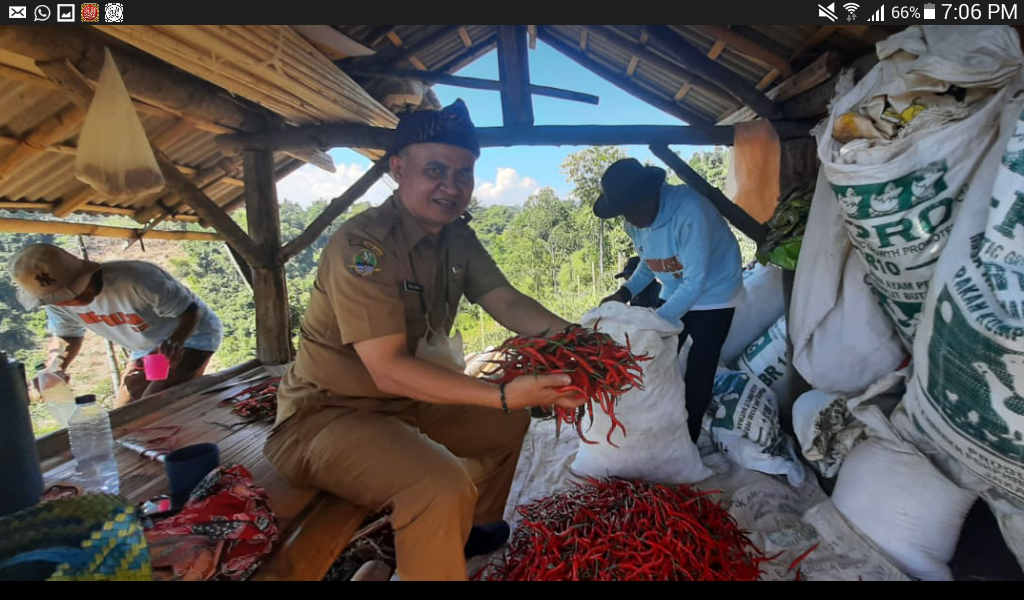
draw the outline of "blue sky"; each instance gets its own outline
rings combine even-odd
[[[681,121],[637,99],[581,67],[542,42],[538,42],[537,50],[530,50],[530,70],[532,83],[594,94],[601,98],[597,106],[577,102],[534,96],[535,124],[540,125],[577,125],[590,124],[613,125],[682,125]],[[552,187],[563,197],[571,190],[560,168],[566,156],[582,147],[535,147],[485,148],[476,166],[477,196],[484,204],[522,204],[532,192],[542,187]],[[329,199],[341,193],[370,167],[367,159],[350,150],[331,150],[339,173],[333,175],[307,165],[279,183],[279,197],[306,204],[321,198]],[[477,127],[500,126],[502,122],[500,95],[496,92],[437,85],[433,88],[445,106],[460,97],[465,101]],[[498,80],[497,54],[492,52],[457,73],[463,76]],[[390,180],[385,179],[366,196],[376,205],[389,194]],[[661,164],[644,146],[626,146],[627,153],[643,161],[649,160]],[[695,151],[710,149],[706,147],[675,147],[685,159]]]

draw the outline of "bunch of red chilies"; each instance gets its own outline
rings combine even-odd
[[[517,509],[523,518],[510,541],[510,548],[500,562],[488,566],[473,577],[477,580],[501,581],[757,581],[761,574],[760,565],[777,557],[768,557],[752,543],[727,511],[709,496],[718,492],[699,492],[688,486],[662,486],[644,482],[614,479],[603,481],[592,481],[575,489]]]
[[[615,407],[620,395],[632,389],[643,389],[643,370],[639,363],[652,359],[646,355],[636,356],[632,354],[627,334],[625,347],[606,334],[596,331],[599,321],[592,330],[575,325],[549,337],[512,337],[496,350],[501,359],[492,362],[500,366],[496,372],[498,382],[508,382],[522,375],[565,373],[571,375],[572,383],[558,390],[577,392],[589,401],[575,411],[555,406],[558,434],[563,423],[574,427],[582,441],[589,444],[596,444],[583,435],[584,416],[589,412],[592,423],[595,402],[610,417],[612,425],[607,434],[608,444],[615,445],[610,439],[617,428],[626,436],[626,429],[615,415]]]
[[[232,398],[227,399],[223,403],[233,405],[231,413],[253,420],[273,421],[276,417],[277,411],[277,394],[281,378],[275,378],[246,389]]]

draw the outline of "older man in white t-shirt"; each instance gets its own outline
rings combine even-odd
[[[156,265],[139,261],[114,261],[101,264],[80,259],[58,247],[48,244],[35,244],[23,248],[12,260],[11,271],[18,288],[18,299],[26,309],[45,308],[48,318],[48,328],[54,337],[50,346],[51,354],[58,353],[66,343],[67,348],[60,365],[61,373],[65,371],[80,351],[86,331],[91,331],[131,351],[132,364],[115,399],[115,406],[120,406],[202,375],[222,339],[222,327],[218,318],[194,293]],[[171,363],[169,377],[163,381],[148,382],[138,364],[140,357],[157,352],[167,355]]]

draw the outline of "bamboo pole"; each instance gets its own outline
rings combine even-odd
[[[91,236],[135,240],[142,233],[141,229],[126,228],[105,226],[83,223],[74,223],[63,221],[46,221],[6,218],[0,218],[0,231],[11,233],[24,233]],[[145,234],[149,239],[172,240],[205,241],[224,241],[218,234],[204,232],[152,230]]]

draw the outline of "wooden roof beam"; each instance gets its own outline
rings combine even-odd
[[[600,26],[585,25],[586,30],[590,33],[591,40],[596,39],[607,44],[632,57],[637,57],[663,71],[673,74],[726,104],[738,107],[742,106],[742,102],[738,102],[731,94],[713,83],[698,76],[692,71],[682,65],[667,58],[640,44],[636,41],[625,38],[617,31],[610,31]]]
[[[669,144],[713,145],[732,145],[734,127],[697,125],[685,126],[640,125],[605,126],[601,125],[581,125],[577,126],[545,126],[476,128],[481,147],[588,145],[621,145],[648,144],[659,141]],[[278,151],[285,148],[310,147],[359,147],[385,149],[391,147],[395,130],[355,124],[332,124],[317,126],[301,126],[255,134],[227,136],[218,139],[218,145],[228,151],[250,150]],[[774,120],[774,124],[781,140],[808,136],[807,123]]]
[[[777,70],[782,74],[787,76],[790,72],[789,59],[744,36],[740,33],[725,26],[717,25],[675,25],[676,28],[689,27],[700,31],[718,41],[725,42],[727,47],[771,69]]]
[[[579,50],[574,43],[565,42],[545,27],[541,26],[537,31],[540,39],[570,59],[616,86],[637,98],[681,120],[691,124],[711,124],[711,118],[663,97],[657,93],[647,89],[612,69],[603,65],[594,59],[585,51]]]
[[[446,25],[439,30],[407,48],[400,54],[389,61],[393,65],[400,66],[403,61],[407,61],[416,68],[422,70],[427,70],[427,66],[417,57],[418,54],[430,48],[435,45],[440,41],[458,32],[460,25]]]
[[[244,182],[237,177],[241,168],[239,157],[221,159],[215,164],[195,173],[191,178],[192,184],[203,191],[220,182],[229,183],[236,187],[244,187]],[[140,222],[148,222],[159,215],[163,214],[169,216],[182,205],[182,200],[178,198],[165,202],[158,198],[149,206],[138,209],[135,215],[136,220]]]
[[[703,79],[714,82],[743,104],[751,108],[760,116],[767,118],[777,118],[781,116],[781,112],[774,102],[737,74],[708,57],[677,33],[665,25],[651,25],[646,28],[653,39],[662,45],[661,50],[667,52],[669,56]]]
[[[136,98],[175,114],[186,112],[213,123],[236,130],[264,129],[268,123],[265,116],[256,110],[247,109],[214,86],[149,58],[112,46],[110,49],[129,93]],[[88,79],[97,81],[103,64],[103,42],[83,26],[63,26],[35,23],[30,25],[0,25],[0,47],[40,62],[69,58],[75,68]]]
[[[491,51],[497,46],[497,33],[495,32],[490,35],[476,41],[474,45],[464,51],[460,54],[440,64],[435,67],[435,72],[454,73],[471,64]]]
[[[185,119],[200,129],[219,134],[241,131],[264,130],[269,124],[269,112],[259,107],[249,107],[229,97],[220,88],[146,57],[112,46],[111,51],[123,80],[139,111],[162,116]],[[37,24],[28,25],[0,25],[0,47],[42,63],[68,58],[77,71],[92,81],[97,81],[103,64],[103,43],[82,26]],[[317,154],[299,152],[293,157],[332,172],[333,165]],[[55,85],[43,78],[30,81],[42,85]],[[19,74],[3,71],[0,76]],[[19,77],[27,81],[28,71]]]
[[[0,210],[13,211],[22,211],[51,212],[56,204],[55,202],[20,202],[0,201]],[[80,209],[80,212],[116,215],[122,216],[133,217],[136,213],[135,209],[92,204],[87,204]],[[168,217],[170,220],[186,222],[196,222],[200,219],[192,215],[172,215]]]
[[[28,135],[20,146],[0,164],[0,180],[8,179],[22,166],[44,152],[49,148],[64,141],[76,132],[84,120],[86,111],[72,104],[44,120]]]
[[[766,94],[782,106],[783,113],[786,113],[786,101],[812,89],[834,77],[838,73],[840,66],[840,60],[839,55],[833,52],[826,52],[820,56],[810,65],[786,80]],[[751,120],[756,116],[748,107],[728,113],[719,120],[719,125],[728,125]]]
[[[717,188],[708,182],[666,145],[660,144],[653,144],[648,148],[668,166],[686,183],[692,187],[704,197],[709,199],[718,211],[734,226],[750,238],[759,246],[766,240],[767,228],[759,223],[739,206],[734,203]]]

